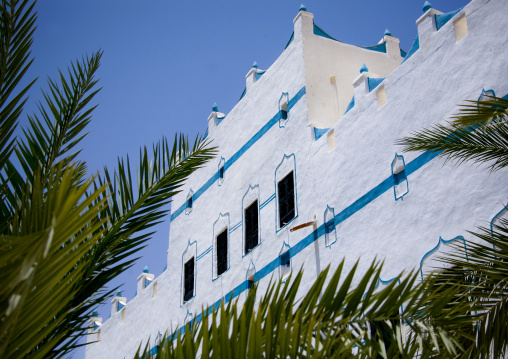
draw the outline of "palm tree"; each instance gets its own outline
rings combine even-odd
[[[411,358],[417,357],[505,358],[508,341],[508,282],[508,221],[503,219],[493,228],[480,228],[475,241],[467,241],[468,258],[459,246],[442,258],[445,268],[433,273],[418,283],[416,272],[402,273],[384,289],[377,289],[383,263],[374,262],[356,285],[352,285],[357,266],[350,273],[343,273],[343,262],[332,275],[328,268],[319,275],[311,289],[302,298],[297,299],[302,273],[283,283],[273,281],[262,298],[256,297],[256,287],[251,289],[243,306],[237,300],[222,304],[219,309],[207,308],[182,331],[168,334],[157,348],[141,347],[136,356],[164,358],[194,357],[199,354],[204,358],[284,358],[291,357],[342,358],[354,355],[364,358]],[[406,151],[433,151],[449,160],[471,160],[488,164],[492,172],[508,165],[508,100],[492,97],[484,101],[473,101],[463,106],[453,122],[420,131],[399,141]]]
[[[139,179],[137,185],[131,178],[130,158],[119,159],[117,168],[113,172],[105,168],[102,174],[89,174],[85,163],[79,160],[79,146],[96,105],[91,104],[98,91],[95,75],[102,55],[100,51],[71,64],[66,74],[61,72],[58,80],[48,80],[48,91],[43,92],[44,102],[39,104],[39,113],[28,116],[28,124],[20,138],[12,137],[27,100],[27,92],[36,80],[21,88],[20,83],[32,62],[30,50],[36,20],[35,1],[23,0],[2,0],[0,10],[0,191],[2,199],[0,207],[0,357],[21,358],[61,357],[80,345],[77,340],[87,332],[87,323],[92,311],[115,291],[106,289],[107,283],[134,263],[133,256],[151,236],[150,229],[167,214],[170,200],[188,176],[214,156],[215,150],[197,137],[192,146],[185,136],[176,137],[172,145],[164,138],[154,145],[150,155],[146,146],[140,150],[139,164],[135,165]]]

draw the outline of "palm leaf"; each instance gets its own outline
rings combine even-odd
[[[404,146],[403,151],[428,151],[437,152],[441,156],[448,160],[454,159],[461,163],[465,161],[472,160],[479,163],[492,162],[488,167],[493,171],[508,166],[508,100],[502,98],[493,97],[489,101],[468,101],[473,104],[462,105],[458,114],[454,116],[455,120],[445,125],[438,125],[412,133],[412,135],[398,140],[396,144]]]

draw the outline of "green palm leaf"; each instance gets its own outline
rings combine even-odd
[[[492,171],[508,166],[508,100],[501,98],[493,97],[487,101],[469,101],[473,104],[462,105],[459,114],[454,116],[455,120],[445,125],[434,125],[433,127],[415,132],[409,137],[404,137],[395,143],[403,146],[404,151],[429,151],[436,152],[448,160],[455,159],[460,163],[469,160],[481,163],[493,161],[489,166]]]

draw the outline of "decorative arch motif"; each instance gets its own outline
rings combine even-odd
[[[230,214],[226,213],[224,214],[220,213],[217,219],[213,225],[212,251],[212,281],[214,281],[220,277],[217,271],[218,266],[217,255],[218,252],[217,247],[217,236],[225,230],[227,237],[227,259],[228,263],[227,266],[227,270],[220,275],[226,272],[230,269],[230,237],[229,233],[230,223]]]
[[[188,215],[191,213],[193,206],[193,199],[194,191],[191,189],[190,189],[186,199],[186,205],[185,214]]]
[[[275,225],[276,233],[286,227],[295,220],[298,216],[297,184],[296,167],[296,157],[294,153],[288,155],[284,154],[282,160],[276,168],[275,173],[275,190],[276,198]],[[279,215],[280,213],[279,202],[278,183],[292,172],[293,173],[294,193],[294,211],[295,209],[294,217],[287,223],[281,227],[279,225]]]
[[[283,92],[280,98],[279,99],[279,111],[280,115],[279,126],[281,128],[285,128],[285,126],[289,120],[289,107],[288,109],[289,97],[288,92]]]
[[[494,226],[500,224],[500,219],[503,219],[501,218],[508,220],[508,205],[502,208],[492,219],[490,223],[490,228],[492,235],[494,231]],[[495,245],[492,246],[495,248]]]
[[[260,246],[262,242],[260,225],[261,221],[260,216],[260,188],[258,184],[253,186],[249,184],[249,186],[247,190],[242,198],[242,258],[251,253],[252,251]],[[251,205],[255,202],[257,200],[258,224],[257,222],[258,230],[258,244],[253,248],[251,248],[249,252],[245,253],[246,237],[246,225],[245,210]]]
[[[329,248],[337,241],[336,227],[335,222],[335,217],[334,208],[331,207],[327,205],[327,207],[324,213],[325,235],[325,246]]]
[[[424,261],[426,260],[434,254],[440,249],[441,244],[445,245],[449,243],[453,242],[459,239],[463,241],[464,246],[464,250],[467,258],[467,249],[464,237],[460,235],[448,240],[444,240],[440,235],[437,245],[425,254],[422,258],[420,262],[420,270],[422,281],[424,276],[423,269]]]
[[[396,201],[400,199],[403,200],[403,197],[409,192],[407,176],[405,172],[405,164],[404,157],[396,153],[391,165],[392,175],[394,183],[394,195]]]
[[[282,281],[284,283],[289,276],[291,272],[292,268],[290,252],[289,253],[290,245],[285,242],[283,242],[282,246],[279,252],[280,265],[279,266],[279,277]]]
[[[181,305],[180,307],[182,307],[194,299],[196,295],[196,288],[197,266],[196,262],[197,254],[197,241],[191,242],[189,239],[186,247],[182,254],[181,273],[180,297]],[[184,279],[184,268],[185,264],[192,258],[194,258],[194,281],[193,296],[188,300],[184,302],[184,284],[185,286]]]

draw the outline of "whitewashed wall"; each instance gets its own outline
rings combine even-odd
[[[330,133],[316,140],[309,122],[308,95],[304,95],[290,108],[288,121],[281,128],[278,121],[256,140],[250,140],[279,112],[279,99],[284,91],[291,100],[311,82],[312,72],[305,56],[299,22],[295,22],[295,39],[258,81],[248,85],[246,95],[217,127],[212,116],[209,137],[219,149],[219,157],[193,175],[173,203],[173,212],[186,202],[189,191],[197,192],[217,171],[222,156],[226,163],[247,143],[248,148],[225,172],[224,181],[219,185],[216,180],[194,203],[190,214],[182,213],[172,220],[167,270],[155,280],[158,292],[154,299],[153,283],[128,302],[124,313],[115,313],[100,328],[100,342],[87,347],[87,358],[132,358],[140,342],[148,340],[154,346],[156,333],[179,329],[185,321],[199,315],[202,306],[214,304],[244,282],[254,271],[263,291],[271,278],[280,276],[280,268],[274,264],[280,254],[290,246],[292,270],[304,267],[303,291],[308,290],[317,274],[329,264],[334,268],[342,258],[346,258],[346,270],[361,256],[361,268],[366,268],[375,257],[386,260],[382,280],[388,281],[404,269],[420,268],[423,259],[423,272],[434,266],[433,257],[451,241],[470,237],[467,231],[489,223],[502,208],[507,198],[505,170],[489,174],[487,169],[466,163],[459,167],[438,158],[431,159],[418,153],[401,153],[395,141],[411,132],[448,119],[465,99],[477,99],[483,90],[493,89],[499,97],[508,94],[508,84],[504,75],[508,73],[508,35],[503,26],[508,4],[505,0],[474,0],[438,31],[420,21],[420,38],[424,40],[416,53],[392,72],[375,90],[361,94],[364,78],[358,78],[356,92],[352,83],[337,82],[355,95],[355,106],[334,125]],[[276,182],[295,165],[298,216],[282,230],[277,230],[276,209]],[[260,246],[243,256],[243,201],[248,202],[257,196],[260,206]],[[214,233],[227,224],[229,231],[229,270],[217,278],[212,269]],[[182,263],[190,256],[197,258],[195,298],[182,304]],[[396,153],[403,155],[409,192],[396,201],[393,185],[392,165]],[[454,21],[465,13],[469,32],[459,43],[455,41]],[[290,233],[289,228],[312,220],[317,216],[317,240],[313,240],[313,226]],[[326,240],[323,229],[326,209],[328,218],[335,218],[335,234]],[[377,91],[384,88],[387,104],[378,110]],[[335,147],[328,144],[333,138]]]

